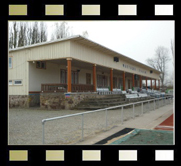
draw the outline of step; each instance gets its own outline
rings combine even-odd
[[[121,102],[126,100],[124,99],[110,99],[108,100],[93,100],[95,101],[90,100],[92,101],[88,100],[83,101],[80,103],[106,103],[109,102],[107,103],[113,102],[117,102],[115,101],[119,102],[120,101]]]
[[[82,102],[78,104],[81,105],[119,105],[126,102],[127,101],[119,101],[117,102],[96,102],[92,103],[86,102],[88,103],[83,102],[82,104]]]
[[[86,99],[87,100],[93,101],[96,100],[101,100],[99,101],[104,100],[118,99],[125,99],[125,97],[112,97],[106,98],[108,97],[104,98],[98,98]]]

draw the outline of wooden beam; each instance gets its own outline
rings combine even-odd
[[[132,74],[132,90],[134,90],[134,74]]]
[[[140,74],[140,88],[142,88],[142,76]]]
[[[71,92],[71,59],[68,59],[67,57],[67,92]]]
[[[110,69],[110,90],[113,91],[113,69]]]
[[[94,92],[96,92],[96,65],[94,63],[93,68],[93,82]]]

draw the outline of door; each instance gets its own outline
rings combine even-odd
[[[117,77],[113,77],[113,88],[117,88]]]
[[[91,74],[90,73],[86,73],[86,84],[90,85],[91,83]]]
[[[130,80],[128,80],[128,89],[131,89],[130,82]]]

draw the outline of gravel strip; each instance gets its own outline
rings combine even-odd
[[[42,145],[42,122],[41,124],[42,119],[50,118],[65,115],[72,114],[80,112],[85,112],[85,110],[44,110],[37,108],[27,109],[9,109],[9,123],[8,127],[9,135],[9,145]],[[71,117],[52,121],[45,122],[45,144],[59,145],[64,144],[74,144],[82,139],[82,116],[75,116]],[[120,108],[116,110],[107,110],[107,126],[106,123],[106,115],[105,111],[87,114],[84,115],[84,130],[83,134],[84,138],[88,137],[112,128],[121,123],[122,116]],[[132,106],[129,108],[124,108],[123,113],[124,121],[129,120],[133,118],[133,108]],[[144,103],[144,113],[148,113],[152,109],[153,111],[154,106],[152,102],[149,109],[148,104]],[[141,114],[141,105],[135,106],[135,110],[134,114],[135,118]]]

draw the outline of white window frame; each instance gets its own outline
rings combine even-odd
[[[13,81],[14,84],[12,85],[18,85],[16,86],[21,85],[22,85],[22,80],[18,79]],[[17,81],[21,81],[21,84],[16,84],[15,82]]]
[[[46,62],[44,61],[37,61],[36,64],[36,68],[39,69],[46,69]],[[38,67],[37,63],[40,63],[40,67]],[[41,64],[44,64],[44,67],[42,67],[43,65]]]
[[[8,64],[9,68],[12,68],[12,59],[14,58],[11,57],[9,57],[9,60],[11,58],[11,66],[10,64],[10,60],[9,61],[8,59]]]
[[[10,85],[13,85],[13,81],[14,80],[9,80],[9,86]],[[10,84],[11,81],[12,83],[12,84]]]

